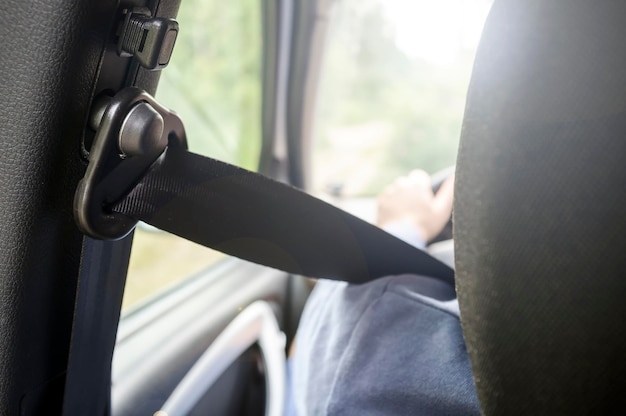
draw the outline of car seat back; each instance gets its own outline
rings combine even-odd
[[[455,212],[456,278],[463,327],[481,405],[485,414],[611,414],[623,411],[626,400],[626,168],[626,2],[560,2],[503,0],[495,2],[486,24],[476,60],[467,103],[457,167]]]

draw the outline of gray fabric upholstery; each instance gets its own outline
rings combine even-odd
[[[293,393],[299,416],[331,416],[478,415],[479,408],[458,316],[458,306],[453,288],[436,279],[414,275],[386,276],[361,285],[348,285],[342,282],[320,280],[308,300],[298,330],[295,355],[292,359],[293,369]]]
[[[469,93],[457,168],[455,222],[457,286],[463,327],[481,405],[485,414],[623,414],[626,400],[626,143],[626,2],[596,2],[512,1],[502,0],[494,4],[479,48]]]

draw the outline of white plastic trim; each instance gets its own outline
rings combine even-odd
[[[188,414],[208,390],[226,369],[251,346],[256,342],[259,344],[265,366],[267,386],[266,391],[266,416],[282,416],[285,397],[285,336],[280,330],[274,314],[268,303],[264,301],[256,301],[243,310],[225,329],[202,355],[177,386],[165,403],[160,411],[156,412],[154,416],[184,416]]]

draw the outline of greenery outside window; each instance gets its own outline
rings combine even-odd
[[[342,0],[335,3],[327,41],[326,56],[322,68],[314,135],[313,183],[316,193],[329,192],[351,198],[374,196],[395,178],[417,168],[433,173],[455,164],[466,95],[475,52],[485,19],[491,4],[491,0]]]

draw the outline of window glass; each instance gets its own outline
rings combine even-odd
[[[184,123],[190,150],[253,170],[257,169],[261,143],[261,61],[262,57],[261,4],[260,0],[235,0],[226,2],[217,0],[183,0],[177,19],[181,27],[170,65],[163,71],[156,96],[159,101],[179,114]],[[220,259],[224,255],[140,223],[135,234],[124,298],[123,311],[178,281],[202,271]]]
[[[417,168],[433,173],[454,165],[463,115],[466,94],[475,51],[491,0],[341,0],[336,3],[327,40],[326,56],[322,68],[314,134],[313,185],[317,192],[332,192],[347,197],[366,197],[375,195],[396,177]]]

